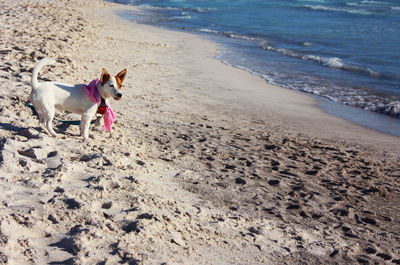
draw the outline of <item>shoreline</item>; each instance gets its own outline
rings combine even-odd
[[[122,6],[95,0],[44,0],[38,4],[27,0],[1,1],[0,31],[0,60],[4,65],[0,70],[0,218],[0,263],[11,264],[117,264],[121,263],[144,264],[324,264],[400,262],[400,257],[395,246],[399,245],[400,193],[398,165],[400,157],[397,138],[373,132],[326,114],[317,108],[315,99],[291,90],[269,85],[262,78],[226,65],[210,56],[218,49],[216,44],[187,33],[175,32],[129,22],[114,13]],[[91,139],[83,144],[78,127],[55,122],[56,138],[47,135],[38,125],[38,119],[24,104],[29,97],[31,69],[41,57],[54,57],[58,62],[39,73],[40,78],[69,83],[87,83],[99,76],[104,66],[112,75],[127,67],[121,101],[111,101],[116,118],[111,134],[101,130],[102,126],[91,126]],[[58,118],[71,119],[69,114],[57,112]]]
[[[233,65],[228,62],[226,62],[221,59],[215,58],[224,64],[247,72],[253,75],[263,78],[268,84],[295,91],[314,99],[319,109],[327,114],[337,118],[342,119],[355,125],[360,126],[368,130],[372,130],[378,133],[381,133],[388,136],[400,137],[400,119],[396,118],[377,112],[370,111],[360,108],[333,101],[325,97],[307,92],[286,87],[273,84],[268,81],[267,78],[253,72],[249,69]],[[201,34],[192,33],[195,35],[202,35]],[[169,29],[173,31],[175,29]]]
[[[385,135],[396,137],[400,137],[400,119],[378,113],[369,111],[359,108],[351,106],[345,105],[332,101],[328,99],[316,96],[316,100],[320,103],[318,103],[319,108],[328,114],[343,119],[361,127],[372,130],[376,132],[382,133]]]
[[[233,76],[240,76],[241,80],[253,80],[252,84],[255,88],[250,89],[249,93],[244,89],[237,88],[228,91],[236,93],[229,100],[235,98],[235,102],[223,101],[224,94],[218,97],[211,89],[207,92],[216,100],[223,104],[231,105],[234,113],[243,113],[250,114],[256,119],[265,120],[265,117],[272,118],[268,122],[280,129],[284,133],[289,133],[293,135],[304,135],[338,142],[343,141],[367,147],[370,146],[377,149],[382,153],[388,153],[396,158],[400,156],[399,147],[400,149],[400,137],[369,128],[363,124],[363,121],[357,123],[343,117],[345,115],[335,115],[331,112],[324,110],[324,106],[319,106],[324,99],[317,99],[311,94],[283,87],[278,86],[268,83],[265,79],[246,70],[223,62],[214,56],[218,53],[218,48],[219,44],[197,34],[179,30],[170,29],[137,23],[121,17],[124,20],[140,27],[152,29],[161,32],[169,32],[182,36],[189,36],[202,42],[209,42],[213,45],[211,49],[207,51],[202,51],[202,56],[208,57],[206,59],[196,58],[202,62],[198,64],[204,68],[203,64],[214,61],[211,68],[221,69],[221,75],[230,68],[236,69],[232,71]],[[186,44],[187,49],[186,53],[190,55],[192,46],[194,48],[200,46],[195,44],[196,40],[191,40],[190,44]],[[128,4],[116,8],[116,12],[121,11]],[[227,82],[226,86],[236,85]],[[227,81],[231,78],[227,75],[225,75]],[[219,64],[227,67],[217,66]],[[245,98],[247,102],[242,102]],[[367,113],[365,117],[369,117]]]
[[[392,112],[395,113],[396,109],[394,106],[392,110],[388,110],[384,115],[384,110],[371,105],[373,100],[376,104],[376,99],[370,98],[364,101],[369,103],[365,105],[367,109],[375,108],[376,112],[366,110],[362,107],[358,107],[365,112],[364,113],[358,112],[356,113],[361,114],[354,118],[348,115],[355,112],[342,113],[345,111],[339,111],[340,114],[329,112],[337,117],[346,119],[348,121],[355,123],[364,127],[379,131],[394,136],[393,130],[388,122],[385,123],[385,117],[393,118],[388,114]],[[190,34],[194,34],[203,38],[213,41],[222,46],[222,53],[228,50],[232,54],[240,53],[235,46],[239,46],[245,51],[247,46],[257,46],[253,43],[248,43],[243,40],[235,40],[235,38],[229,38],[217,35],[224,32],[214,31],[210,30],[210,34],[205,30],[196,30],[196,26],[191,27],[185,22],[174,24],[175,28],[171,25],[155,25],[142,17],[142,21],[148,25],[153,26],[160,27],[167,30],[186,32]],[[251,64],[247,64],[247,67],[240,63],[242,61],[240,60],[233,59],[228,56],[224,56],[220,54],[216,55],[218,59],[227,64],[260,76],[267,80],[268,83],[274,85],[281,86],[306,93],[315,98],[319,97],[318,93],[308,92],[306,91],[308,86],[306,84],[302,87],[291,86],[290,84],[284,85],[279,85],[271,79],[269,79],[268,74],[264,75],[261,68],[256,68],[259,70],[252,70]],[[375,114],[382,114],[382,126],[377,125],[369,126],[369,121],[373,118],[376,123],[377,119]],[[340,102],[340,99],[334,100],[335,96],[326,95],[321,97],[320,104],[327,98],[331,99],[334,102]],[[351,109],[352,103],[348,102],[346,103],[341,103],[345,106],[343,110]],[[400,120],[395,118],[389,123],[395,123],[400,127]],[[361,83],[354,83],[353,87],[362,87]],[[124,18],[129,19],[130,14],[127,11]],[[150,12],[147,10],[142,8],[141,12]],[[248,54],[253,60],[257,61],[257,59],[253,58],[251,54]],[[139,14],[134,15],[140,18],[143,16]],[[298,81],[304,79],[300,75]],[[303,76],[308,78],[306,72]],[[321,87],[326,86],[321,83]],[[140,19],[138,23],[142,23]],[[182,28],[178,27],[182,24]],[[184,26],[188,26],[187,30]],[[262,55],[257,53],[260,57]],[[267,60],[269,59],[265,58],[263,59]],[[385,94],[383,91],[381,94]]]
[[[380,113],[371,112],[360,108],[352,109],[353,107],[341,103],[331,102],[325,102],[330,100],[324,97],[301,91],[269,83],[265,78],[245,68],[239,67],[223,61],[222,59],[218,58],[219,50],[214,54],[209,56],[230,67],[245,71],[250,74],[263,79],[268,85],[265,87],[272,86],[280,87],[285,90],[287,89],[308,97],[316,101],[315,104],[320,111],[338,119],[342,119],[346,122],[341,125],[342,126],[346,123],[351,123],[356,127],[358,126],[366,130],[363,132],[370,135],[369,131],[373,131],[377,134],[371,138],[380,136],[381,135],[391,137],[394,142],[400,141],[400,132],[394,131],[398,128],[400,128],[400,120]],[[223,47],[223,44],[201,32],[192,32],[183,30],[152,25],[143,24],[132,21],[127,18],[123,18],[134,24],[157,28],[164,30],[197,36],[200,39],[213,42],[215,45]],[[333,107],[334,104],[338,104],[343,107],[338,112],[336,107]],[[378,116],[382,117],[382,124],[377,124],[377,118]],[[380,146],[379,142],[373,141],[373,146]],[[337,134],[331,134],[326,138],[334,138]],[[325,137],[321,134],[313,134],[317,137]],[[123,6],[134,7],[130,5],[120,4]],[[352,116],[350,115],[355,113],[358,115]],[[368,141],[361,141],[364,143],[368,143]],[[339,132],[339,136],[344,134]],[[347,129],[349,126],[343,126]],[[136,6],[134,10],[138,10]],[[395,122],[394,126],[391,124]],[[354,128],[352,131],[356,131]],[[391,145],[385,145],[388,147]],[[346,136],[344,136],[345,141]]]

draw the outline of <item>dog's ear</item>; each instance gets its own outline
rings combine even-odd
[[[117,83],[118,89],[122,88],[121,87],[121,85],[124,80],[126,76],[126,72],[127,72],[125,68],[124,71],[123,69],[120,73],[119,72],[115,78]]]
[[[103,85],[109,80],[110,80],[111,77],[107,70],[104,67],[102,70],[101,78],[100,76],[100,81]]]

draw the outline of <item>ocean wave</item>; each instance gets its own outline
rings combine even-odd
[[[162,7],[154,6],[147,4],[142,4],[137,6],[142,9],[155,10],[164,10],[177,11],[182,10],[181,8],[169,7]]]
[[[288,88],[323,97],[335,102],[386,115],[396,118],[400,118],[400,99],[390,99],[384,96],[371,93],[367,88],[351,87],[343,86],[339,84],[330,82],[323,81],[316,77],[308,76],[307,80],[303,80],[297,76],[286,73],[284,71],[276,72],[265,72],[257,70],[252,70],[251,68],[233,64],[226,60],[222,59],[223,55],[220,55],[221,62],[239,69],[244,70],[252,74],[257,75],[265,79],[268,83]],[[333,63],[335,65],[341,65],[342,61],[332,60],[326,60],[327,64]]]
[[[202,29],[197,29],[195,30],[201,32],[205,33],[208,33],[219,34],[219,31],[209,29],[205,28],[200,28]]]
[[[240,34],[233,32],[228,32],[213,30],[205,28],[200,28],[202,29],[190,29],[191,30],[200,32],[205,33],[209,33],[222,35],[229,38],[240,39],[242,40],[255,41],[258,39],[256,38],[245,35]],[[190,28],[186,28],[188,29]]]
[[[301,86],[296,86],[286,85],[286,87],[308,93],[323,97],[335,102],[354,107],[360,108],[365,110],[374,112],[382,114],[395,118],[400,118],[400,101],[398,100],[391,101],[384,97],[372,94],[362,90],[354,88],[342,87],[339,86],[335,87],[327,87],[316,85],[311,85],[305,84]],[[276,85],[285,86],[285,85],[278,81]]]
[[[171,11],[182,11],[198,13],[203,13],[217,10],[217,8],[203,8],[197,7],[193,8],[183,7],[163,7],[155,6],[147,4],[138,5],[139,8],[151,10],[155,10],[166,11],[164,10]]]
[[[355,88],[337,85],[338,84],[327,84],[318,79],[316,80],[311,79],[304,82],[298,80],[298,78],[282,73],[272,73],[268,74],[259,74],[269,83],[288,88],[323,97],[335,102],[354,107],[360,108],[365,110],[380,113],[395,118],[400,118],[400,100],[391,100],[383,96],[372,94],[365,89]],[[257,74],[254,70],[252,74]],[[323,83],[326,85],[319,85]]]
[[[247,40],[252,41],[258,40],[256,38],[245,35],[240,34],[232,32],[221,32],[219,33],[225,36],[231,38]]]
[[[368,15],[372,14],[372,13],[366,10],[362,9],[352,9],[342,8],[332,7],[317,5],[304,5],[304,7],[314,10],[332,12],[341,12],[353,14]]]
[[[366,0],[364,0],[360,3],[365,4],[379,4],[377,5],[387,4],[386,2],[380,1]]]
[[[326,66],[339,69],[343,67],[345,65],[344,64],[340,58],[335,57],[331,57],[331,58],[314,55],[304,54],[288,49],[274,47],[268,44],[268,42],[264,41],[258,44],[258,45],[261,49],[277,52],[284,55],[304,60],[314,61]]]
[[[245,40],[251,41],[255,41],[258,39],[256,38],[245,35],[240,34],[233,32],[228,32],[213,30],[206,28],[202,28],[198,29],[194,28],[184,28],[187,30],[195,31],[205,33],[216,34],[224,36],[230,38]]]
[[[211,11],[215,11],[219,9],[217,8],[201,8],[200,7],[192,9],[195,10],[197,12],[202,13]]]
[[[273,84],[304,92],[326,98],[332,101],[346,105],[359,108],[389,116],[395,118],[400,118],[400,100],[391,100],[383,96],[372,94],[366,90],[358,88],[346,87],[338,85],[328,85],[320,86],[316,80],[314,84],[306,83],[290,83],[281,79],[277,80],[277,78],[268,78],[267,81],[272,80]],[[290,77],[286,77],[285,80],[290,79]]]
[[[189,19],[193,18],[189,15],[183,15],[179,16],[174,16],[169,18],[169,20],[184,19]]]
[[[340,69],[344,69],[345,67],[345,65],[341,59],[336,57],[325,57],[313,55],[305,55],[300,57],[302,58],[300,59],[314,61],[326,66],[333,68]]]
[[[327,1],[321,0],[296,0],[299,2],[313,2],[320,3],[324,3]]]
[[[185,29],[189,30],[194,31],[205,33],[217,34],[220,35],[230,38],[245,40],[252,41],[256,41],[260,39],[257,39],[257,38],[241,34],[235,32],[231,32],[219,31],[206,28],[202,28],[198,29],[196,28],[192,28],[186,27]]]
[[[383,104],[377,107],[375,111],[388,115],[394,117],[399,118],[400,116],[400,101],[395,101],[385,104]]]
[[[389,10],[400,10],[400,7],[396,6],[390,6],[394,4],[393,3],[387,2],[381,1],[383,2],[373,1],[363,1],[359,2],[347,2],[346,5],[352,7],[359,8],[360,6],[372,11],[366,11],[369,12],[371,14],[375,13],[379,13],[386,12]],[[360,11],[363,12],[367,10],[365,10]]]
[[[316,62],[320,64],[331,68],[336,69],[357,73],[371,77],[378,78],[396,79],[400,78],[400,76],[396,74],[392,73],[381,73],[374,70],[370,68],[366,67],[359,66],[354,64],[350,64],[343,62],[343,60],[337,57],[325,57],[317,55],[306,54],[288,49],[274,47],[270,45],[265,41],[258,44],[259,47],[265,50],[273,51],[287,56],[294,58]]]

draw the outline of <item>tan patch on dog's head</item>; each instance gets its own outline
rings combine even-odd
[[[101,78],[100,76],[100,81],[103,85],[108,81],[109,81],[111,77],[107,70],[104,67],[102,70]]]
[[[119,73],[115,77],[117,83],[118,89],[121,89],[121,85],[124,80],[126,76],[126,72],[127,72],[125,68],[124,70],[123,70]]]

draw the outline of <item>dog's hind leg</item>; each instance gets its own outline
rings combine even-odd
[[[80,123],[80,135],[83,136],[84,128],[84,121],[85,123],[84,115],[82,115]]]
[[[49,117],[47,108],[40,102],[35,102],[33,103],[36,111],[37,111],[39,120],[39,124],[43,131],[46,132],[46,131],[50,133],[51,135],[51,133],[47,127],[48,127],[47,125]]]
[[[46,125],[46,128],[52,136],[57,137],[57,135],[53,129],[52,126],[53,117],[52,119],[48,120],[45,125]]]
[[[43,131],[46,132],[47,130],[47,128],[45,126],[45,122],[46,122],[44,118],[44,114],[38,111],[39,119],[39,124]]]
[[[49,133],[53,136],[56,137],[57,135],[53,129],[52,125],[55,114],[55,110],[54,106],[49,107],[51,108],[47,108],[47,110],[45,114],[44,121],[45,119],[44,124]]]

